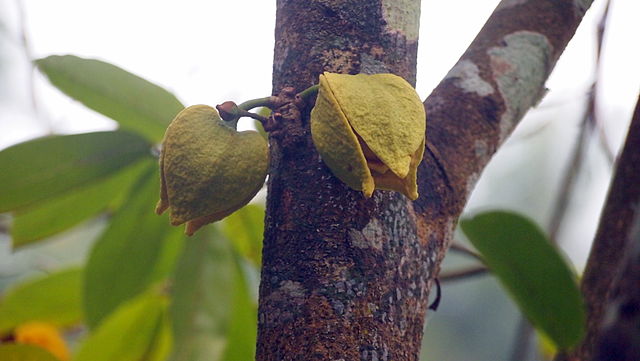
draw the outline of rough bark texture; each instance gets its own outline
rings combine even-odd
[[[418,238],[414,215],[409,203],[402,195],[378,191],[370,200],[348,188],[333,176],[320,159],[312,143],[309,131],[309,108],[300,118],[296,108],[290,105],[278,111],[283,115],[276,121],[284,128],[271,133],[272,165],[270,172],[260,294],[257,360],[415,360],[419,351],[431,269],[434,261],[427,256],[434,253],[424,239]],[[400,18],[381,1],[296,1],[278,1],[274,69],[274,93],[285,87],[294,87],[298,92],[316,83],[321,72],[356,73],[392,72],[414,83],[417,48],[417,23],[418,13],[406,14],[405,23],[414,22],[414,30],[410,26],[395,28],[385,23],[384,16]],[[419,14],[419,0],[397,2],[415,8]]]
[[[620,273],[613,288],[612,297],[607,306],[605,318],[595,345],[593,361],[635,361],[640,360],[640,314],[640,212],[636,211],[632,229],[630,233],[629,242]]]
[[[431,282],[437,275],[458,217],[480,172],[526,111],[538,101],[544,92],[544,82],[573,33],[591,1],[547,0],[509,0],[501,3],[469,49],[425,103],[427,110],[427,149],[419,173],[419,200],[410,203],[399,194],[377,191],[370,200],[345,186],[333,176],[320,159],[311,142],[308,122],[309,108],[301,112],[291,103],[278,110],[277,123],[281,128],[270,133],[272,165],[270,171],[260,296],[257,360],[417,360],[419,352],[423,325]],[[415,73],[419,0],[394,1],[280,0],[277,9],[273,94],[288,86],[299,91],[317,82],[318,75],[323,71],[346,73],[395,73],[414,83]]]
[[[557,360],[593,360],[597,344],[605,343],[601,350],[601,356],[610,353],[610,358],[595,358],[599,360],[640,360],[640,334],[638,330],[640,315],[640,248],[634,238],[640,238],[640,222],[634,221],[639,219],[640,209],[640,134],[640,100],[639,98],[623,150],[618,160],[616,170],[599,224],[582,280],[582,290],[587,308],[587,334],[582,344],[572,354],[559,356]],[[631,346],[635,344],[636,357],[624,358],[625,352],[634,352]],[[608,327],[607,332],[602,332],[602,326]],[[610,326],[618,322],[618,328]],[[605,320],[607,312],[610,320]]]

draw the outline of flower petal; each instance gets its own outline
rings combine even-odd
[[[425,145],[424,138],[422,143],[414,153],[411,160],[411,163],[409,172],[405,178],[401,178],[391,172],[381,174],[374,172],[373,175],[376,187],[376,188],[390,190],[398,191],[402,193],[410,199],[414,200],[418,198],[417,185],[417,168],[423,157]]]
[[[357,138],[345,116],[340,109],[337,100],[329,88],[326,77],[328,73],[320,76],[320,87],[316,102],[311,114],[311,132],[314,143],[323,160],[332,171],[334,175],[353,189],[362,190],[366,197],[370,197],[374,189],[374,183],[362,150]]]
[[[424,138],[426,127],[426,119],[424,107],[419,97],[411,85],[400,77],[392,74],[378,74],[370,75],[364,74],[352,75],[325,73],[324,76],[338,104],[339,108],[355,131],[378,157],[384,163],[400,178],[405,178],[409,172],[412,156]]]

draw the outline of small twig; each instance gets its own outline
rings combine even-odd
[[[601,65],[601,53],[610,1],[608,1],[597,28],[596,57],[596,62],[594,71],[595,77],[588,94],[587,106],[581,122],[581,127],[577,142],[574,147],[569,165],[561,184],[559,192],[559,196],[556,202],[549,227],[549,236],[552,242],[556,242],[557,236],[564,219],[572,193],[574,184],[584,159],[584,155],[591,135],[595,127],[599,128],[601,132],[600,140],[606,155],[613,163],[613,154],[602,135],[604,131],[598,120],[596,109],[596,103],[598,79]]]
[[[277,98],[272,96],[268,96],[270,97],[266,97],[248,100],[238,105],[238,108],[242,110],[248,111],[258,107],[266,107],[273,110],[277,105]],[[252,114],[254,113],[249,113]]]
[[[240,108],[238,114],[242,117],[248,117],[259,121],[263,124],[268,121],[268,118],[263,116],[259,114],[250,112]]]
[[[24,8],[21,0],[16,0],[15,2],[18,15],[19,38],[22,46],[23,52],[30,65],[30,71],[28,75],[29,81],[29,90],[31,97],[31,102],[34,109],[36,112],[38,109],[37,102],[35,94],[35,90],[34,81],[33,71],[35,66],[33,62],[33,57],[31,52],[26,30],[26,18]]]
[[[606,157],[610,165],[613,165],[615,159],[615,155],[609,143],[604,127],[604,125],[600,119],[596,110],[596,95],[595,90],[600,72],[601,64],[601,52],[607,23],[611,0],[608,0],[603,13],[598,24],[597,31],[596,65],[595,74],[597,75],[593,85],[594,91],[590,99],[593,109],[592,120],[599,133],[600,144]]]
[[[315,85],[309,87],[304,90],[296,95],[296,97],[298,97],[304,100],[308,100],[311,97],[315,97],[317,94],[319,90],[319,84],[315,84]]]
[[[591,128],[588,124],[588,120],[592,111],[591,105],[589,106],[584,115],[581,125],[577,141],[574,146],[568,167],[562,179],[561,184],[553,210],[549,226],[549,238],[553,243],[557,243],[557,235],[566,215],[574,184],[584,159],[584,155],[590,134]],[[593,92],[593,87],[590,92]]]
[[[30,44],[26,29],[26,17],[23,5],[21,0],[15,0],[15,3],[18,15],[19,37],[24,56],[30,65],[29,71],[27,75],[28,79],[28,92],[29,90],[31,104],[35,114],[38,114],[40,109],[38,103],[35,88],[35,76],[34,78],[35,65],[34,58],[30,48]],[[52,134],[53,130],[50,123],[44,119],[44,125],[48,133]]]
[[[488,268],[484,266],[474,266],[467,268],[463,269],[444,273],[440,274],[438,277],[443,283],[445,282],[456,281],[474,277],[477,276],[488,274]]]
[[[471,257],[481,262],[484,262],[482,258],[479,254],[463,245],[455,241],[454,241],[450,247],[451,250]]]
[[[270,121],[270,117],[266,117],[256,113],[249,112],[249,110],[260,107],[266,107],[273,111],[291,101],[278,96],[271,96],[262,98],[252,99],[244,102],[238,105],[235,102],[229,101],[224,102],[216,106],[221,118],[235,128],[240,117],[248,117],[256,120],[262,123],[264,129],[268,131],[267,123]],[[316,95],[320,85],[314,85],[297,94],[294,99],[297,101],[305,102],[310,98]],[[282,92],[288,92],[293,95],[293,88],[285,88]]]

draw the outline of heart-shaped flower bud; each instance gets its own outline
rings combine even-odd
[[[422,160],[425,144],[426,118],[424,107],[416,91],[402,78],[392,74],[354,75],[324,73],[320,78],[320,84],[315,106],[311,112],[311,130],[314,143],[323,160],[336,176],[350,187],[363,192],[366,197],[370,197],[374,189],[396,190],[413,200],[418,197],[416,179],[417,167]]]
[[[254,131],[236,132],[235,123],[225,123],[214,108],[204,105],[196,105],[187,108],[180,112],[169,126],[165,134],[160,157],[161,191],[160,200],[155,210],[159,214],[163,213],[167,208],[171,208],[170,220],[172,225],[179,225],[186,222],[186,234],[191,235],[203,225],[222,219],[248,203],[261,188],[264,183],[268,168],[268,147],[264,138]]]

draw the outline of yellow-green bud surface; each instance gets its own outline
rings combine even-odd
[[[156,209],[157,214],[163,213],[167,208],[171,208],[170,220],[173,226],[187,223],[186,234],[191,235],[199,228],[206,224],[222,219],[248,203],[262,187],[268,170],[268,147],[264,138],[254,131],[238,132],[222,120],[214,108],[204,105],[196,105],[186,108],[176,116],[165,133],[160,158],[161,184],[161,197]]]
[[[417,167],[422,159],[425,143],[426,119],[424,107],[418,95],[410,84],[400,77],[392,74],[354,75],[324,73],[320,78],[320,85],[316,103],[311,113],[311,129],[313,141],[323,160],[336,176],[351,188],[362,191],[369,198],[375,188],[399,191],[412,200],[418,198],[416,179]]]

